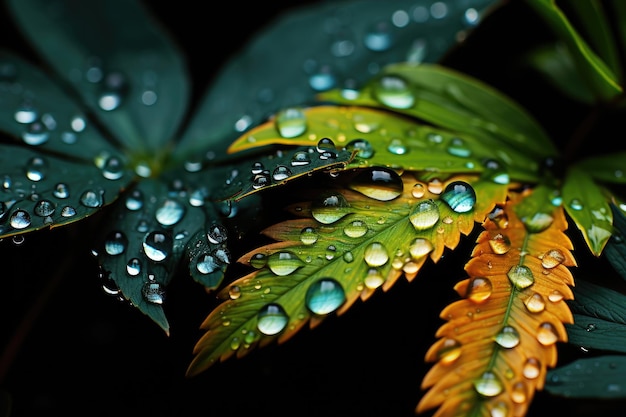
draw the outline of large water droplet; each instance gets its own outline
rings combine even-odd
[[[498,395],[502,392],[504,388],[502,383],[499,379],[493,372],[488,371],[483,373],[480,377],[473,382],[474,387],[477,392],[481,395],[485,397],[494,397]]]
[[[327,193],[321,195],[311,203],[311,213],[314,218],[321,223],[326,224],[334,223],[345,216],[350,213],[350,206],[344,196],[339,193]]]
[[[281,276],[285,276],[290,274],[305,264],[299,257],[292,252],[286,251],[282,251],[280,252],[276,252],[270,255],[267,261],[267,265],[272,272],[277,275]]]
[[[185,213],[185,208],[182,204],[175,200],[168,199],[163,202],[163,204],[156,210],[155,215],[156,220],[163,226],[171,226],[179,222],[183,217]]]
[[[450,207],[454,211],[458,213],[464,213],[472,210],[476,202],[476,195],[472,186],[466,182],[460,181],[454,181],[447,185],[441,197]]]
[[[407,109],[413,106],[415,102],[415,97],[408,82],[404,79],[395,75],[385,75],[377,80],[372,91],[376,99],[386,106],[397,109]]]
[[[286,328],[289,319],[283,307],[278,304],[272,303],[264,306],[257,314],[257,327],[260,332],[266,335],[276,335]]]
[[[349,185],[350,188],[363,194],[371,198],[382,201],[389,201],[396,198],[402,194],[403,188],[403,183],[401,177],[393,170],[383,167],[371,167],[360,170],[357,174],[351,181]]]
[[[415,204],[409,216],[409,219],[415,229],[419,231],[428,229],[434,226],[439,220],[440,216],[439,209],[435,201],[431,199],[420,201]]]
[[[18,209],[11,214],[9,222],[10,226],[16,229],[23,229],[29,227],[31,224],[31,218],[28,212],[24,210]]]
[[[528,297],[524,302],[525,305],[529,312],[534,313],[538,313],[542,312],[545,308],[546,304],[544,299],[542,295],[538,293],[534,293]]]
[[[504,326],[501,330],[496,336],[495,341],[501,346],[508,349],[512,348],[516,346],[520,343],[520,335],[514,327],[510,326]]]
[[[302,110],[298,108],[286,108],[277,113],[275,121],[276,128],[281,136],[285,138],[293,138],[301,135],[307,130],[307,121],[306,116]]]
[[[565,256],[560,250],[556,249],[549,250],[540,257],[543,267],[547,269],[552,269],[559,265],[565,261]]]
[[[346,299],[344,290],[341,285],[335,280],[331,278],[324,278],[317,281],[310,286],[306,293],[305,302],[308,309],[315,314],[324,315],[334,312],[344,303]]]
[[[164,233],[156,231],[153,231],[146,235],[143,244],[143,250],[147,257],[156,262],[162,261],[168,257],[172,249],[173,243],[172,237]]]
[[[107,254],[114,256],[124,253],[128,245],[128,239],[124,233],[119,231],[112,231],[106,238],[104,244],[104,248]]]
[[[541,344],[545,346],[549,346],[555,344],[558,340],[558,334],[554,326],[550,323],[542,323],[537,331],[536,338]]]
[[[389,255],[384,245],[380,242],[371,242],[366,248],[364,252],[364,259],[367,264],[371,267],[378,267],[384,265],[389,259]]]
[[[524,289],[534,284],[534,276],[530,268],[526,266],[522,265],[515,265],[508,271],[507,275],[511,283],[519,290]]]
[[[511,244],[510,239],[505,234],[497,233],[488,241],[489,245],[494,253],[500,255],[507,253],[511,249]]]
[[[485,277],[472,277],[467,288],[467,298],[476,303],[483,303],[491,296],[493,288],[492,281]]]

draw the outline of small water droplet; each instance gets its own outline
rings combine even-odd
[[[493,286],[491,280],[485,277],[472,277],[469,282],[467,289],[467,298],[476,303],[482,303],[486,301],[491,295],[493,290]]]
[[[454,156],[461,157],[468,157],[472,155],[471,149],[468,148],[464,141],[461,138],[455,137],[451,139],[447,149],[448,153]]]
[[[356,152],[356,156],[360,158],[367,159],[371,158],[374,154],[374,149],[370,142],[364,139],[354,139],[347,143],[344,149],[350,152]]]
[[[551,269],[561,264],[565,261],[565,256],[560,250],[556,249],[549,250],[540,257],[543,267],[547,269]]]
[[[346,298],[343,287],[335,280],[331,278],[322,278],[311,285],[308,289],[305,298],[305,303],[308,309],[314,314],[323,315],[330,314],[336,310],[345,302]]]
[[[303,244],[307,245],[311,245],[318,241],[318,234],[314,228],[309,226],[310,227],[305,227],[301,230],[300,235],[300,239]]]
[[[369,50],[379,52],[389,50],[393,43],[393,34],[391,30],[391,27],[387,21],[379,21],[370,26],[366,31],[365,36],[363,40],[364,44]]]
[[[231,285],[228,290],[228,294],[230,299],[233,300],[240,298],[241,294],[241,288],[237,285]]]
[[[54,213],[56,209],[56,205],[52,202],[45,199],[41,199],[35,204],[34,211],[35,214],[41,217],[45,217],[50,216]]]
[[[225,226],[218,223],[214,223],[209,228],[207,232],[207,237],[210,243],[216,244],[220,244],[225,242],[228,237],[228,232]]]
[[[164,303],[165,297],[165,290],[161,284],[155,281],[149,281],[144,284],[142,288],[142,294],[145,300],[150,303],[160,305]]]
[[[106,75],[103,81],[103,89],[98,100],[98,104],[101,109],[105,111],[112,111],[120,107],[127,93],[128,88],[128,84],[125,76],[120,72],[114,71],[116,72],[111,72]]]
[[[471,211],[476,203],[476,195],[472,186],[466,182],[460,181],[454,181],[447,185],[441,197],[441,199],[445,201],[451,209],[457,213],[463,213]]]
[[[196,260],[196,270],[202,274],[206,275],[218,270],[220,266],[215,258],[211,255],[206,253],[198,256]]]
[[[288,323],[289,319],[283,307],[278,304],[272,303],[261,308],[257,315],[257,328],[262,333],[269,336],[278,334],[285,329]]]
[[[81,204],[89,208],[97,208],[103,206],[103,199],[101,194],[97,193],[92,190],[87,190],[81,195],[80,200]]]
[[[300,108],[287,108],[278,112],[275,119],[275,126],[280,135],[285,138],[293,138],[301,135],[307,130],[307,121],[305,113]]]
[[[32,146],[36,146],[41,145],[48,141],[50,136],[50,132],[46,125],[40,120],[36,120],[28,124],[26,131],[23,132],[22,136],[22,140],[27,144]]]
[[[336,77],[331,67],[327,65],[321,65],[317,70],[317,71],[310,75],[309,80],[309,84],[313,90],[318,91],[326,91],[335,87],[337,83]]]
[[[413,106],[415,102],[415,97],[408,82],[401,77],[394,75],[385,75],[377,80],[372,91],[376,99],[383,104],[389,107],[397,109],[407,109]]]
[[[267,256],[262,253],[256,253],[251,257],[249,262],[252,267],[256,269],[260,269],[266,266],[267,264]]]
[[[524,265],[515,265],[508,271],[507,276],[512,284],[518,289],[521,290],[529,287],[534,284],[535,279],[533,274],[530,268]]]
[[[384,283],[385,279],[377,268],[370,268],[367,273],[364,279],[364,285],[369,289],[375,289],[379,287]]]
[[[497,233],[488,241],[489,245],[494,253],[500,255],[507,253],[511,247],[511,243],[509,237],[501,233]]]
[[[43,180],[46,176],[47,170],[47,164],[46,160],[40,157],[36,156],[29,159],[26,165],[26,177],[30,180],[36,182]]]
[[[381,201],[389,201],[394,199],[401,195],[403,190],[403,183],[401,178],[396,171],[383,167],[369,167],[359,171],[355,177],[351,181],[349,185],[350,188],[363,194],[371,198]]]
[[[272,272],[277,275],[281,276],[285,276],[290,274],[305,264],[299,257],[292,252],[288,251],[283,251],[279,252],[276,252],[270,255],[267,260],[267,265]]]
[[[364,221],[360,220],[353,220],[345,226],[343,230],[346,236],[353,238],[358,238],[363,236],[367,233],[368,229],[367,225]]]
[[[70,206],[64,206],[61,211],[61,216],[67,218],[72,217],[76,215],[76,211],[74,207]]]
[[[395,155],[403,155],[407,153],[408,149],[406,145],[402,139],[398,138],[392,138],[389,142],[387,149],[389,152]]]
[[[435,201],[431,199],[420,201],[415,204],[409,216],[410,222],[417,231],[424,230],[431,228],[439,221],[440,216],[439,209]]]
[[[276,181],[283,181],[287,179],[292,176],[292,174],[291,170],[287,167],[282,165],[278,165],[274,170],[272,174],[272,178]]]
[[[311,158],[308,152],[304,151],[297,151],[292,157],[290,164],[294,167],[297,167],[309,165],[311,162]]]
[[[134,277],[140,274],[141,272],[142,267],[141,266],[141,262],[139,258],[133,258],[128,261],[128,262],[126,266],[126,270],[128,275]]]
[[[569,206],[572,209],[576,211],[581,211],[584,207],[580,199],[575,198],[570,201]]]
[[[495,339],[496,343],[504,348],[510,349],[520,344],[520,335],[514,327],[510,326],[504,326],[496,336]]]
[[[545,346],[549,346],[555,344],[558,340],[558,335],[556,330],[551,323],[542,323],[539,327],[537,331],[536,338],[541,344]]]
[[[425,195],[426,189],[426,187],[421,183],[416,183],[412,188],[411,193],[414,198],[421,198]]]
[[[456,339],[450,338],[444,338],[441,343],[439,348],[437,352],[438,359],[443,365],[451,364],[459,358],[462,352],[461,345]]]
[[[426,256],[434,250],[434,247],[431,241],[427,239],[417,237],[419,238],[414,239],[409,247],[409,251],[411,258],[417,261],[421,259]]]
[[[24,210],[18,209],[11,214],[9,221],[10,226],[16,229],[23,229],[29,227],[31,224],[31,217],[28,212]]]
[[[115,180],[119,179],[123,176],[124,172],[124,167],[123,162],[118,158],[113,156],[108,158],[107,159],[102,168],[102,173],[104,177],[110,180]]]
[[[143,206],[144,202],[143,195],[142,191],[138,189],[133,189],[130,193],[125,200],[125,205],[127,209],[131,211],[135,211],[140,210]]]
[[[105,240],[104,245],[105,252],[111,256],[115,256],[124,253],[128,245],[128,239],[124,233],[119,231],[114,231],[109,233]]]
[[[545,308],[546,304],[544,299],[542,295],[538,293],[534,293],[528,297],[524,302],[525,305],[529,312],[534,313],[538,313],[542,312]]]
[[[536,213],[531,217],[525,217],[521,219],[529,233],[539,233],[545,230],[551,226],[554,220],[552,216],[546,213]]]

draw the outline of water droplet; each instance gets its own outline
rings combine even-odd
[[[267,265],[272,272],[277,275],[281,276],[285,276],[290,274],[305,264],[299,257],[292,252],[288,251],[283,251],[279,252],[276,252],[270,255],[267,261]]]
[[[515,328],[511,326],[504,326],[501,330],[496,336],[495,339],[496,343],[504,348],[510,349],[516,346],[520,343],[520,338],[519,334]]]
[[[565,261],[565,256],[560,250],[556,249],[549,250],[540,257],[543,267],[547,269],[551,269],[561,264]]]
[[[351,181],[349,185],[350,188],[361,193],[366,196],[381,201],[389,201],[394,199],[401,195],[403,190],[403,183],[401,177],[393,170],[383,167],[371,167],[360,170],[357,174]]]
[[[165,290],[161,284],[155,281],[149,281],[144,284],[142,288],[142,294],[145,300],[150,303],[160,305],[164,303],[165,297]]]
[[[87,190],[82,194],[80,198],[80,202],[86,207],[91,208],[95,208],[103,206],[103,200],[102,195],[95,192],[91,190]]]
[[[363,41],[365,46],[370,50],[379,52],[388,50],[393,45],[393,36],[390,25],[387,21],[380,21],[368,27]]]
[[[506,170],[505,166],[498,161],[494,159],[488,159],[483,163],[486,169],[483,174],[483,178],[485,178],[497,184],[505,185],[509,184],[510,180],[509,174]]]
[[[534,284],[534,276],[530,268],[526,266],[522,265],[515,265],[508,271],[507,276],[512,284],[519,290],[525,289]]]
[[[539,233],[545,230],[551,226],[554,220],[552,216],[546,213],[535,213],[531,218],[525,217],[521,219],[529,233]]]
[[[375,289],[379,287],[384,283],[385,279],[377,268],[370,268],[365,276],[364,281],[365,286],[369,289]]]
[[[249,262],[252,267],[256,269],[260,269],[266,266],[267,264],[267,256],[261,253],[256,253],[251,257]]]
[[[311,159],[309,153],[305,151],[297,151],[292,157],[290,164],[295,167],[298,166],[305,166],[310,164],[311,163]]]
[[[47,164],[46,160],[40,157],[33,157],[27,162],[26,167],[26,177],[30,180],[36,182],[43,180],[45,178],[47,169]]]
[[[455,137],[451,139],[447,149],[448,153],[454,156],[463,157],[467,157],[471,156],[471,149],[468,148],[465,143],[461,138]]]
[[[49,130],[43,122],[39,120],[35,120],[27,125],[27,130],[23,132],[22,137],[23,141],[27,144],[33,146],[41,145],[49,140],[50,134]]]
[[[128,239],[125,234],[119,231],[114,231],[109,233],[105,240],[104,245],[105,252],[111,256],[115,256],[124,253],[128,245]]]
[[[196,270],[202,274],[206,275],[218,270],[220,266],[216,260],[212,255],[208,254],[202,254],[197,257],[196,262]]]
[[[389,260],[389,256],[387,251],[384,245],[380,242],[371,242],[366,248],[364,252],[364,259],[367,264],[371,267],[378,267],[383,265]]]
[[[39,201],[35,204],[34,211],[34,213],[39,216],[44,217],[50,216],[54,213],[56,209],[56,205],[52,202],[44,199]]]
[[[476,195],[472,186],[466,182],[460,181],[454,181],[447,185],[441,197],[450,207],[454,211],[457,213],[463,213],[471,211],[476,203]]]
[[[530,379],[535,379],[540,375],[541,369],[540,363],[538,359],[532,357],[527,359],[523,367],[522,372],[525,378]]]
[[[66,218],[75,216],[76,215],[76,211],[74,207],[70,206],[64,206],[61,211],[61,216]]]
[[[101,109],[105,111],[111,111],[117,109],[122,103],[128,89],[128,86],[126,78],[121,72],[112,72],[107,74],[103,81],[103,89],[99,98],[98,99],[98,104]]]
[[[28,124],[32,123],[36,121],[38,117],[38,113],[36,109],[29,104],[24,104],[16,110],[14,114],[14,118],[16,122],[23,124]]]
[[[450,338],[446,338],[442,340],[441,344],[437,353],[438,359],[441,363],[445,365],[453,363],[457,359],[459,358],[462,352],[461,345],[456,339]]]
[[[287,167],[282,165],[278,165],[274,170],[272,174],[272,178],[276,181],[282,181],[288,179],[292,174],[291,170]]]
[[[339,308],[344,303],[346,299],[344,290],[341,285],[335,280],[331,278],[322,278],[314,283],[308,288],[305,299],[305,302],[308,309],[315,314],[322,315],[330,314]]]
[[[415,204],[409,216],[410,222],[417,231],[424,230],[431,228],[439,221],[440,216],[438,207],[434,200],[428,198],[427,200],[421,201]]]
[[[492,281],[485,277],[472,277],[467,288],[467,298],[476,303],[483,303],[491,296],[493,288]]]
[[[29,227],[31,224],[31,218],[28,212],[24,210],[18,209],[11,214],[9,222],[10,226],[16,229],[23,229]]]
[[[110,180],[115,180],[119,179],[123,176],[124,172],[124,167],[122,162],[119,158],[115,157],[109,157],[105,162],[102,168],[102,173],[104,177]]]
[[[314,228],[312,227],[306,227],[301,230],[300,235],[300,239],[303,244],[307,245],[311,245],[318,241],[318,234]]]
[[[544,299],[542,295],[538,293],[534,293],[528,297],[524,302],[525,305],[529,312],[534,313],[538,313],[542,312],[545,308],[546,304]]]
[[[334,223],[345,216],[350,213],[350,206],[344,196],[339,193],[327,193],[321,195],[311,203],[311,213],[314,218],[321,223],[326,224]]]
[[[511,249],[511,244],[510,240],[507,236],[500,233],[497,233],[488,241],[489,245],[494,253],[499,255],[507,253]]]
[[[126,198],[125,203],[126,208],[131,211],[136,211],[142,208],[144,203],[142,190],[137,189],[133,189],[130,193]]]
[[[318,141],[316,146],[316,150],[322,159],[327,159],[336,158],[336,153],[337,149],[333,140],[327,137],[324,137]],[[323,158],[321,157],[327,155]]]
[[[425,195],[426,189],[426,187],[421,183],[416,183],[412,188],[411,193],[414,198],[421,198]]]
[[[414,239],[409,247],[409,251],[411,258],[417,261],[421,259],[433,251],[434,247],[431,241],[427,239],[417,237],[419,238]]]
[[[548,295],[548,299],[549,301],[554,303],[562,301],[564,299],[564,295],[559,291],[558,290],[554,290]]]
[[[367,159],[371,158],[374,154],[374,149],[370,142],[364,139],[359,139],[352,140],[346,144],[345,149],[350,152],[356,152],[356,156],[360,158]]]
[[[237,285],[231,285],[228,290],[228,294],[230,299],[233,300],[240,298],[241,294],[241,288]]]
[[[367,225],[364,221],[360,220],[354,220],[345,226],[343,230],[346,236],[353,238],[358,238],[363,236],[367,233],[368,229]]]
[[[489,213],[488,218],[500,229],[504,229],[508,228],[509,220],[508,222],[508,217],[505,211],[500,207],[496,207]]]
[[[329,245],[326,249],[325,256],[326,259],[330,261],[330,260],[334,259],[336,252],[337,248],[333,245]]]
[[[128,261],[128,262],[126,266],[127,275],[135,277],[141,273],[141,262],[139,258],[133,258]]]
[[[434,194],[438,195],[442,193],[443,189],[443,185],[442,181],[436,178],[435,178],[431,180],[430,180],[427,186],[428,191]]]
[[[581,211],[584,207],[580,199],[572,199],[569,204],[569,207],[574,210],[577,211]]]
[[[272,303],[266,305],[258,312],[257,319],[257,328],[262,333],[269,336],[278,334],[286,328],[289,319],[283,307],[278,304]]]
[[[377,80],[372,91],[376,99],[386,106],[397,109],[407,109],[413,106],[415,102],[415,97],[408,82],[404,79],[395,75],[385,75]]]
[[[172,250],[173,242],[172,238],[170,236],[158,231],[153,231],[146,235],[143,244],[143,250],[147,257],[156,262],[160,262],[167,258]]]
[[[228,233],[227,228],[222,225],[217,223],[213,223],[207,232],[207,237],[210,243],[216,244],[220,244],[225,242],[228,237]]]
[[[396,138],[392,138],[389,142],[387,149],[389,152],[395,155],[403,155],[407,153],[408,149],[402,139]]]
[[[64,199],[69,198],[70,194],[68,185],[64,183],[57,183],[54,188],[53,193],[54,196],[59,199]]]
[[[485,397],[494,397],[502,393],[503,389],[503,384],[499,379],[493,372],[487,371],[482,374],[478,379],[473,382],[474,387],[477,392],[481,395]]]
[[[280,135],[285,138],[293,138],[301,135],[307,130],[307,121],[306,116],[302,110],[298,108],[286,108],[277,113],[275,121],[276,128]]]
[[[156,220],[163,226],[171,226],[179,222],[183,217],[185,213],[185,208],[182,204],[175,200],[168,199],[163,202],[163,204],[156,210],[155,215]]]
[[[528,399],[526,384],[520,381],[514,384],[512,388],[510,397],[513,402],[517,404],[521,404],[525,403]]]
[[[551,323],[542,323],[537,331],[536,338],[541,344],[545,346],[549,346],[555,344],[558,340],[558,335],[556,330]]]
[[[352,263],[354,260],[354,256],[352,252],[350,251],[346,251],[343,256],[343,260],[347,263]]]

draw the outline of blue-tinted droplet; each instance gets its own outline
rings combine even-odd
[[[257,328],[262,333],[269,336],[278,334],[286,328],[289,319],[283,307],[278,304],[270,303],[261,308],[257,315]]]
[[[476,195],[472,186],[466,182],[460,181],[454,181],[447,185],[440,198],[447,203],[452,210],[458,213],[464,213],[472,210],[476,203]]]
[[[346,299],[345,293],[343,287],[335,280],[331,278],[323,278],[312,284],[307,291],[305,301],[307,308],[315,314],[324,315],[334,312],[344,303]]]

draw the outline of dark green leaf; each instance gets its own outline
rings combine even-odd
[[[251,126],[255,126],[283,108],[311,103],[316,93],[332,88],[346,88],[352,90],[368,80],[380,68],[392,62],[435,62],[456,43],[458,34],[471,30],[497,0],[468,0],[460,4],[446,4],[445,16],[433,18],[426,6],[416,6],[414,0],[359,0],[346,2],[323,2],[291,10],[278,18],[263,31],[255,35],[243,50],[226,64],[208,91],[176,151],[182,160],[198,153],[199,143],[216,142],[213,150],[225,149],[230,142]],[[389,19],[396,12],[406,12],[406,22],[393,25]]]
[[[133,177],[133,173],[122,169],[116,172],[118,179],[106,179],[103,171],[93,164],[81,163],[51,155],[43,155],[23,147],[0,145],[0,178],[1,182],[0,197],[0,238],[29,232],[35,230],[60,226],[80,220],[98,211],[115,200],[122,189],[126,188]]]
[[[623,211],[612,205],[614,220],[613,224],[614,228],[614,233],[607,244],[603,253],[616,271],[622,278],[626,280],[626,216]]]
[[[127,147],[140,154],[146,151],[155,153],[167,151],[164,145],[173,139],[188,105],[189,88],[185,66],[179,52],[164,31],[159,28],[141,3],[135,0],[115,0],[80,2],[72,2],[40,0],[8,1],[11,12],[27,38],[64,81],[73,87],[85,103],[115,137]]]
[[[621,399],[626,398],[626,356],[611,355],[592,358],[579,359],[549,372],[545,384],[545,390],[552,394],[570,398],[607,399]]]
[[[624,171],[626,158],[626,152],[621,151],[599,156],[595,156],[587,158],[577,163],[577,165],[580,169],[584,170],[593,178],[606,183],[622,184],[626,184],[626,175],[624,175]]]

